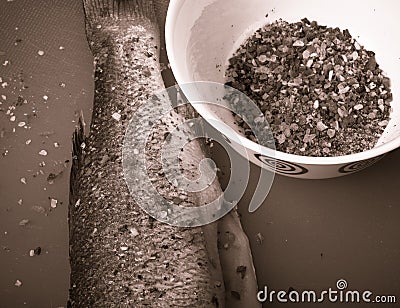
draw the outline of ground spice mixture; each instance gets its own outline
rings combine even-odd
[[[379,67],[375,59],[375,53],[367,50],[352,37],[347,29],[342,31],[338,28],[322,26],[305,18],[299,22],[291,23],[280,20],[271,23],[258,30],[242,44],[230,60],[226,75],[229,85],[245,93],[259,106],[269,124],[274,135],[277,150],[298,155],[317,156],[337,156],[360,152],[370,149],[375,145],[388,123],[392,98],[390,87],[390,80]],[[236,116],[238,126],[243,128],[247,137],[255,141],[254,136],[245,122]]]

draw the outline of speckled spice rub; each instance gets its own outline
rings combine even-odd
[[[337,156],[360,152],[370,149],[375,145],[388,123],[392,98],[389,79],[383,73],[376,61],[374,52],[367,50],[351,37],[349,31],[319,25],[304,18],[301,22],[294,23],[278,20],[259,29],[241,46],[230,60],[230,64],[227,70],[228,84],[246,93],[262,110],[275,136],[277,150],[298,155],[317,156]],[[245,129],[245,133],[250,139],[256,140],[244,122],[238,118],[238,124]]]
[[[143,105],[147,112],[151,113],[151,106],[147,105],[151,96],[163,87],[158,61],[159,45],[159,30],[155,18],[152,1],[111,1],[84,1],[88,40],[95,59],[95,92],[92,121],[88,138],[84,136],[82,122],[74,137],[74,158],[71,173],[71,187],[69,212],[71,283],[69,306],[76,307],[226,307],[253,307],[257,307],[256,297],[257,285],[248,240],[241,227],[237,214],[233,211],[218,222],[197,228],[177,228],[154,220],[137,205],[131,196],[125,182],[122,164],[122,148],[125,132],[130,119],[139,106]],[[151,138],[157,142],[150,142],[147,147],[149,175],[159,190],[166,198],[173,200],[180,195],[177,189],[168,184],[162,175],[159,162],[160,148],[166,131],[171,129],[174,123],[173,119],[183,119],[180,114],[171,111],[171,118],[164,119]],[[205,157],[198,142],[191,142],[181,156],[187,177],[196,174],[198,163]],[[179,199],[179,205],[192,206],[203,204],[222,192],[217,179],[204,194],[189,195]],[[155,8],[165,7],[160,1]]]

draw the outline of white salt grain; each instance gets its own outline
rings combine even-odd
[[[17,279],[14,285],[17,287],[21,287],[22,286],[22,282],[21,281]]]
[[[50,200],[50,204],[51,208],[56,208],[58,203],[58,200],[51,198]]]
[[[316,127],[319,131],[323,131],[327,129],[329,127],[327,126],[321,121],[320,121],[318,122],[317,123]]]
[[[304,46],[304,42],[301,40],[296,40],[293,44],[294,47],[303,47]]]
[[[117,121],[119,121],[121,119],[121,115],[118,113],[114,113],[112,114],[112,118],[113,118]]]
[[[355,110],[359,110],[363,109],[364,106],[362,104],[358,104],[354,106],[353,109]]]

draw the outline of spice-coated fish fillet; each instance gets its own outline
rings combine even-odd
[[[71,172],[70,225],[70,249],[71,275],[70,306],[78,307],[224,307],[227,293],[227,306],[234,307],[246,306],[247,298],[256,299],[255,277],[246,237],[240,227],[240,223],[234,212],[219,222],[224,235],[231,233],[232,249],[222,252],[225,260],[230,253],[232,257],[226,264],[233,278],[224,280],[237,289],[225,293],[224,283],[217,246],[217,223],[199,228],[177,228],[154,220],[135,203],[125,183],[122,165],[122,149],[125,132],[130,119],[141,104],[146,104],[152,95],[163,88],[158,59],[159,47],[159,32],[152,1],[119,1],[85,0],[84,5],[88,40],[95,59],[95,88],[93,114],[88,137],[84,137],[82,121],[80,129],[74,134],[74,162]],[[186,173],[195,173],[199,162],[204,158],[199,142],[191,142],[182,158],[186,166],[195,166],[194,170],[187,168]],[[204,194],[191,195],[179,205],[192,206],[208,200],[222,191],[216,180]],[[156,163],[159,153],[149,145],[149,161]],[[171,125],[166,122],[153,137],[162,141],[163,132]],[[151,171],[160,184],[165,182],[155,167]],[[243,277],[236,272],[237,266],[248,271]],[[174,191],[170,189],[165,195],[171,199]],[[233,300],[236,305],[228,303]],[[241,295],[238,301],[237,294]]]

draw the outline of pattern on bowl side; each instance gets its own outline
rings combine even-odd
[[[257,153],[254,154],[258,161],[262,163],[264,167],[281,175],[301,177],[306,174],[313,173],[312,170],[310,170],[301,165],[290,162],[277,159],[273,158]],[[331,174],[333,177],[357,172],[362,170],[372,165],[381,159],[385,154],[379,156],[368,159],[355,162],[347,163],[349,164],[340,165],[335,174]],[[308,176],[305,177],[308,178]]]
[[[261,154],[256,153],[255,156],[258,160],[262,162],[267,168],[270,167],[269,169],[275,168],[275,170],[278,174],[291,175],[300,175],[305,174],[309,172],[306,168],[297,164],[265,156]]]
[[[379,156],[364,160],[350,163],[343,166],[338,169],[339,173],[347,174],[356,172],[366,168],[372,165],[381,159],[384,155],[384,154]]]

